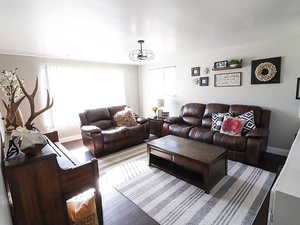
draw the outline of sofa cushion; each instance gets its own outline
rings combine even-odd
[[[261,108],[256,106],[240,105],[231,105],[229,109],[230,112],[233,112],[234,116],[237,116],[243,114],[252,110],[253,112],[254,110],[254,114],[255,122],[256,126],[260,127],[261,125],[262,110]]]
[[[89,123],[91,123],[102,120],[111,120],[110,114],[107,108],[99,108],[101,109],[97,109],[87,110],[86,113],[86,117]]]
[[[112,121],[110,120],[99,120],[101,121],[97,121],[89,124],[92,125],[93,125],[98,127],[102,129],[107,129],[111,127],[112,127]]]
[[[209,128],[211,128],[212,124],[212,118],[211,118],[213,113],[223,113],[228,112],[229,106],[224,104],[211,103],[213,104],[208,104],[206,105],[204,115],[202,121],[202,127]]]
[[[123,105],[119,106],[113,106],[108,108],[109,111],[112,118],[113,118],[114,115],[118,112],[125,109],[126,105]]]
[[[128,138],[128,132],[126,128],[124,127],[112,127],[112,128],[105,130],[102,131],[104,143],[118,141],[122,139]]]
[[[207,143],[212,143],[213,136],[213,132],[209,129],[207,128],[193,127],[190,131],[188,137],[191,139],[196,140]]]
[[[229,105],[213,103],[209,104],[207,104],[205,109],[204,116],[205,117],[211,117],[212,113],[223,113],[228,112],[229,106]]]
[[[176,136],[184,137],[188,137],[188,134],[190,130],[193,127],[185,124],[171,124],[169,125],[169,129],[168,133]]]
[[[145,132],[144,129],[145,129],[143,125],[135,125],[137,126],[127,127],[126,128],[128,131],[128,136],[129,138],[136,137],[143,137]]]
[[[205,109],[205,105],[204,104],[194,103],[189,103],[191,104],[187,104],[182,107],[182,120],[188,124],[196,126],[200,126],[202,121],[203,114]]]
[[[243,136],[231,136],[224,134],[216,132],[213,136],[213,144],[219,145],[231,150],[240,151],[245,151],[246,148],[247,138]]]
[[[212,124],[212,118],[210,117],[203,117],[202,122],[202,127],[207,128],[211,128]]]

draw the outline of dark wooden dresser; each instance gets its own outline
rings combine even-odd
[[[77,161],[75,157],[59,143],[55,143],[49,140],[49,143],[44,147],[40,153],[32,157],[27,157],[6,161],[2,157],[2,169],[13,221],[13,225],[69,225],[69,221],[67,211],[66,201],[80,193],[91,188],[95,189],[96,205],[98,213],[99,224],[103,224],[102,215],[102,205],[100,192],[98,186],[98,176],[99,178],[97,159],[92,159],[82,163]]]

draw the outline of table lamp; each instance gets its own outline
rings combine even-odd
[[[162,107],[164,107],[164,99],[157,99],[157,104],[158,108],[157,113],[157,117],[160,118],[162,117],[163,110]]]

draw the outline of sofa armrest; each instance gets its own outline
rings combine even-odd
[[[102,151],[104,146],[102,130],[99,127],[90,125],[86,125],[81,127],[81,132],[83,144],[89,149],[94,156],[98,157]]]
[[[183,121],[182,117],[170,117],[166,119],[163,121],[170,124],[179,123]]]
[[[261,159],[263,155],[264,147],[265,140],[262,138],[248,138],[247,142],[246,155],[247,162],[252,165],[257,166],[258,166]]]
[[[263,128],[257,128],[253,130],[246,134],[247,137],[256,138],[263,138],[268,136],[269,135],[269,131],[267,129]]]
[[[148,119],[141,117],[137,117],[136,120],[137,123],[142,124],[146,123],[148,120]]]
[[[91,125],[85,125],[87,126],[82,126],[81,129],[82,132],[92,134],[98,134],[102,132],[102,131],[99,127]]]

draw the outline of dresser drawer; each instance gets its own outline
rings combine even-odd
[[[169,154],[155,149],[151,149],[150,152],[150,153],[159,157],[162,158],[169,160],[173,159],[171,158],[173,157]]]

